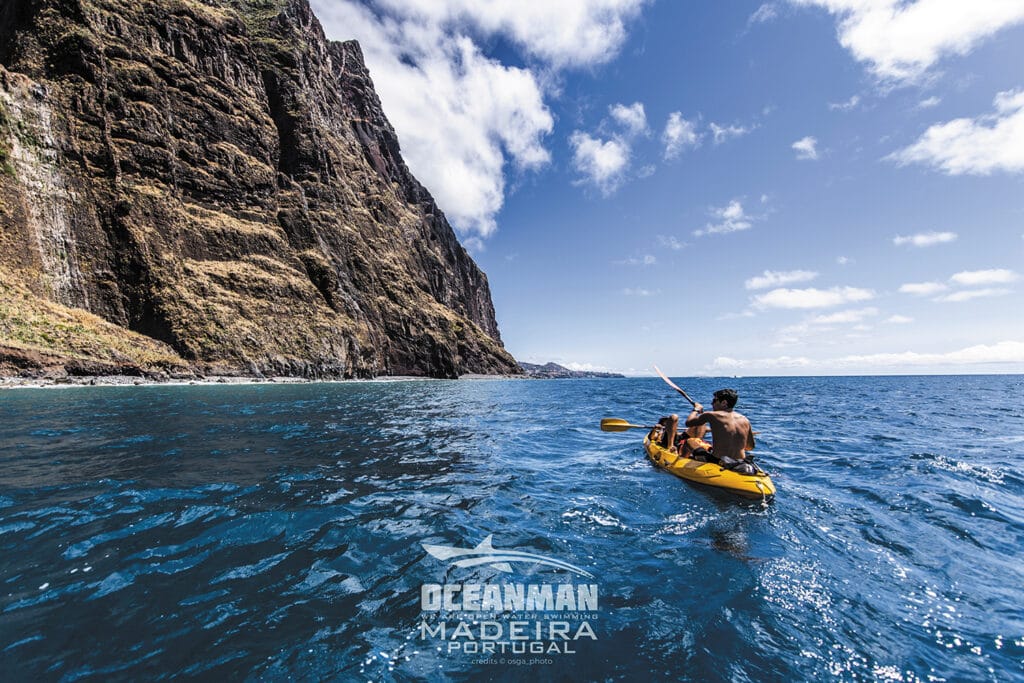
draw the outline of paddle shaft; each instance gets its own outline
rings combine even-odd
[[[678,392],[695,408],[697,403],[683,390],[675,384],[655,365],[654,368],[659,375],[667,384]]]

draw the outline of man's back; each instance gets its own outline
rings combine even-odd
[[[749,420],[742,414],[734,411],[724,410],[715,410],[706,413],[712,431],[715,457],[721,459],[726,457],[742,461],[745,457],[745,449],[753,449],[753,439]]]

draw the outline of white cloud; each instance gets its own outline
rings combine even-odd
[[[817,316],[808,321],[812,324],[821,325],[850,324],[855,323],[859,323],[867,318],[876,316],[879,309],[871,307],[860,309],[852,309],[831,314]]]
[[[688,244],[679,240],[679,239],[674,236],[670,236],[658,235],[657,238],[659,245],[675,251],[685,248]]]
[[[812,136],[807,136],[795,142],[791,146],[797,153],[797,159],[802,160],[814,160],[818,159],[818,152],[816,148],[817,142],[816,138]]]
[[[634,296],[647,297],[659,295],[662,290],[650,290],[643,288],[627,288],[623,290],[623,294],[627,296]]]
[[[505,193],[505,169],[507,158],[520,171],[536,170],[550,161],[542,140],[553,130],[553,118],[543,100],[541,86],[532,71],[503,65],[485,56],[470,38],[437,24],[412,20],[413,10],[378,16],[357,2],[318,2],[314,7],[329,36],[339,39],[358,38],[385,110],[399,137],[403,157],[414,174],[431,192],[452,223],[463,232],[486,236],[495,230],[495,216],[503,205]]]
[[[946,290],[947,286],[938,282],[923,282],[919,283],[907,283],[900,286],[898,291],[901,293],[923,296],[931,295]]]
[[[880,312],[874,306],[860,309],[850,309],[830,314],[825,314],[807,317],[795,324],[785,326],[776,330],[776,339],[772,346],[779,347],[806,344],[811,337],[816,336],[820,339],[824,335],[829,335],[829,339],[835,339],[835,327],[846,325],[855,331],[864,331],[872,329],[864,322],[870,318],[874,318]]]
[[[570,144],[573,150],[573,167],[582,177],[579,182],[593,184],[607,197],[617,189],[624,179],[630,163],[631,150],[627,143],[618,139],[603,141],[580,131],[575,131],[570,138]]]
[[[957,234],[952,232],[928,232],[905,236],[897,236],[893,238],[893,243],[898,246],[908,244],[918,247],[931,246],[936,244],[952,242],[958,238]]]
[[[1008,284],[1016,281],[1020,278],[1014,271],[1006,269],[985,269],[987,270],[967,271],[961,271],[951,276],[950,280],[956,284],[966,286],[976,286],[998,284]]]
[[[793,325],[786,326],[776,331],[777,335],[777,341],[771,345],[777,347],[782,347],[791,345],[804,343],[807,337],[813,332],[817,332],[807,320]]]
[[[1004,341],[989,345],[982,344],[944,353],[921,353],[910,351],[899,353],[884,353],[864,355],[851,355],[836,359],[836,363],[848,365],[865,365],[878,367],[893,366],[948,365],[997,364],[1024,362],[1024,342],[1016,341]]]
[[[636,102],[631,105],[615,104],[608,109],[613,119],[626,129],[627,133],[631,136],[639,135],[646,133],[648,129],[646,116],[643,103]]]
[[[934,299],[940,302],[963,302],[978,298],[986,298],[1006,295],[1011,293],[1011,290],[1003,288],[982,288],[984,289],[964,290],[959,291]]]
[[[941,99],[937,96],[932,96],[920,101],[917,106],[921,109],[926,109],[934,107],[941,103]]]
[[[778,8],[775,2],[762,3],[758,8],[748,19],[748,25],[759,23],[766,23],[775,19],[778,15]]]
[[[752,368],[765,369],[783,369],[806,368],[812,365],[813,361],[805,357],[796,357],[784,356],[773,358],[766,358],[747,360],[737,359],[725,356],[714,358],[710,368],[714,370],[732,371]]]
[[[775,308],[798,309],[822,308],[869,300],[875,296],[873,291],[865,289],[848,287],[835,287],[825,290],[813,288],[801,289],[791,289],[783,288],[775,289],[752,298],[752,304],[759,308]]]
[[[846,265],[852,262],[851,258],[844,256],[838,256],[836,259],[836,263],[840,265]]]
[[[610,134],[609,139],[603,139],[582,131],[574,131],[569,140],[573,153],[573,169],[582,176],[575,184],[589,184],[598,188],[605,197],[613,194],[625,180],[631,165],[632,142],[639,135],[645,135],[649,132],[643,104],[637,102],[631,105],[616,104],[609,107],[609,114],[620,130]],[[653,165],[645,165],[636,172],[636,177],[647,178],[657,170]],[[607,131],[608,121],[601,123],[601,130]]]
[[[470,253],[475,255],[482,253],[487,250],[481,238],[476,236],[470,236],[463,239],[463,245]]]
[[[475,2],[471,0],[311,0],[328,37],[339,40],[358,39],[383,107],[398,135],[404,159],[415,176],[428,188],[453,225],[465,234],[487,236],[496,228],[495,218],[505,201],[507,173],[535,171],[550,162],[544,138],[553,131],[554,120],[545,102],[543,85],[558,69],[599,65],[616,57],[626,39],[628,23],[639,14],[646,0],[582,0],[570,3],[534,2]],[[507,65],[486,56],[475,41],[501,36],[537,60],[530,69]]]
[[[938,302],[961,302],[979,298],[985,298],[1005,295],[1011,293],[1011,289],[986,287],[986,285],[1005,285],[1019,280],[1019,275],[1010,269],[985,269],[973,271],[960,271],[951,276],[949,280],[952,284],[967,287],[984,287],[980,289],[970,289],[957,291],[933,298]],[[899,292],[921,296],[928,296],[938,294],[949,289],[948,285],[938,282],[923,282],[919,283],[908,283],[900,286]]]
[[[723,320],[731,320],[745,318],[755,317],[756,313],[748,309],[738,312],[724,313],[716,317],[716,320],[722,321]]]
[[[695,122],[684,119],[680,112],[672,112],[669,116],[661,139],[665,146],[664,159],[673,159],[679,156],[684,149],[697,147],[700,143],[700,137],[696,131],[696,126]]]
[[[714,359],[708,370],[729,372],[744,371],[763,371],[792,369],[803,370],[832,371],[855,368],[867,368],[898,370],[902,368],[940,367],[1019,364],[1024,363],[1024,341],[1001,341],[993,344],[980,344],[957,350],[939,353],[923,353],[911,351],[844,356],[835,358],[818,359],[784,356],[769,358],[741,359],[723,356]]]
[[[698,237],[711,234],[724,234],[746,230],[752,227],[752,218],[746,215],[741,203],[737,200],[732,200],[727,206],[719,208],[712,208],[711,215],[719,222],[706,224],[705,228],[694,231],[693,235]]]
[[[913,318],[897,314],[891,316],[885,320],[886,323],[895,324],[905,324],[913,322]]]
[[[900,164],[921,163],[935,167],[950,175],[972,174],[985,175],[998,171],[1015,173],[1024,171],[1024,90],[999,92],[994,101],[996,113],[975,118],[961,118],[933,125],[913,144],[892,154],[888,158]]]
[[[658,259],[653,255],[647,254],[639,257],[631,257],[627,259],[613,262],[618,265],[643,266],[655,265]]]
[[[882,80],[908,82],[917,79],[942,58],[948,55],[965,55],[983,40],[1005,27],[1024,21],[1024,3],[1014,0],[918,0],[909,2],[905,0],[790,0],[793,4],[823,7],[838,17],[839,42],[859,61],[865,62],[874,74]]]
[[[610,369],[605,366],[601,366],[590,363],[569,362],[561,364],[569,370],[581,372],[610,372]]]
[[[849,111],[857,107],[861,100],[860,96],[856,94],[850,97],[850,99],[845,102],[839,103],[829,103],[828,106],[829,110]]]
[[[714,144],[718,145],[730,139],[739,137],[749,133],[754,128],[733,125],[723,126],[712,122],[708,125],[711,130]]]
[[[765,270],[762,275],[753,277],[745,281],[745,288],[749,290],[764,289],[770,287],[775,287],[788,284],[810,281],[817,277],[819,273],[812,271],[799,270],[789,271],[773,271]]]
[[[578,0],[571,2],[518,1],[514,2],[467,0],[377,0],[376,5],[392,14],[420,25],[439,25],[456,29],[469,28],[487,35],[505,35],[526,52],[558,68],[594,65],[608,62],[617,55],[627,36],[626,24],[637,16],[647,0]],[[321,7],[336,4],[316,0],[318,16]]]

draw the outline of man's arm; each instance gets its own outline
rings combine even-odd
[[[745,450],[753,450],[755,447],[754,435],[752,427],[748,421],[747,430],[747,436]]]
[[[685,426],[689,427],[705,423],[710,421],[710,417],[709,414],[703,412],[703,406],[699,403],[695,403],[694,408],[685,421]]]

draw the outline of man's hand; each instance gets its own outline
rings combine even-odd
[[[699,402],[695,402],[693,408],[694,411],[698,413],[702,413],[703,411],[703,406]]]

